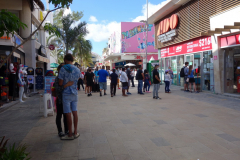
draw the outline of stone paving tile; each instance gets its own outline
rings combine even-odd
[[[236,141],[240,141],[240,139],[237,138],[228,134],[218,134],[216,135],[230,142]]]
[[[108,143],[107,140],[108,139],[104,136],[99,136],[94,138],[93,139],[94,145],[97,144],[104,144]]]
[[[202,118],[203,117],[208,117],[208,116],[201,114],[194,114],[197,116]]]
[[[121,119],[121,122],[124,124],[132,124],[133,122],[129,119]]]
[[[140,112],[136,111],[138,112],[133,112],[134,115],[142,115],[142,112]]]
[[[82,159],[80,160],[84,159],[88,159],[95,158],[95,150],[93,148],[89,148],[87,149],[80,149],[79,152],[79,159]]]
[[[79,110],[79,113],[87,113],[89,111],[85,110]]]
[[[155,122],[159,125],[166,124],[168,123],[162,120],[154,120],[154,122]]]
[[[46,153],[58,152],[62,151],[62,147],[63,143],[49,143],[46,149]]]
[[[162,146],[169,146],[170,145],[165,139],[161,137],[156,137],[158,138],[152,138],[151,140],[155,145],[159,147]]]

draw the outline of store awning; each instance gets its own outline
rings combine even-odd
[[[213,36],[215,34],[222,34],[222,32],[231,32],[231,29],[240,29],[240,22],[234,22],[234,25],[224,25],[224,28],[215,28],[215,30],[210,30],[203,32],[200,33],[200,36]]]
[[[106,61],[111,60],[120,56],[122,55],[120,54],[114,54],[110,55],[103,60]]]
[[[38,61],[45,62],[46,63],[50,63],[50,60],[47,58],[43,57],[39,55],[38,55],[37,59],[38,57]]]

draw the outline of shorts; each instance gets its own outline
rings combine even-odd
[[[66,113],[70,113],[74,111],[77,111],[78,97],[77,95],[73,94],[63,94],[62,96],[63,108],[63,112]]]
[[[89,87],[93,86],[94,82],[93,84],[93,81],[87,81],[87,87]]]
[[[189,78],[189,83],[192,83],[190,84],[195,83],[195,79],[193,78]]]
[[[188,77],[189,76],[185,76],[184,79],[185,84],[188,84],[188,82],[186,81]]]
[[[122,89],[128,89],[128,85],[127,87],[128,83],[129,82],[122,82]],[[127,83],[127,84],[126,85],[126,83]]]
[[[100,89],[105,90],[107,90],[107,83],[105,82],[99,82],[99,85]]]

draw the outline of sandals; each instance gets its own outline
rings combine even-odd
[[[61,140],[74,140],[74,136],[69,137],[68,135],[63,136],[65,137],[61,137]]]
[[[77,139],[80,135],[78,132],[75,136],[74,134],[74,139]]]

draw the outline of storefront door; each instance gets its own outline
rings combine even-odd
[[[203,51],[203,56],[202,60],[203,59],[202,65],[201,69],[202,67],[200,74],[201,72],[201,82],[202,90],[214,91],[214,73],[213,62],[213,58],[212,51],[205,51],[204,53]]]
[[[227,93],[231,93],[240,94],[240,81],[239,83],[240,77],[240,49],[238,48],[226,49],[225,54],[225,92]]]
[[[173,79],[172,83],[175,85],[177,85],[177,57],[175,56],[173,57],[171,57],[171,68],[173,72]]]
[[[179,55],[181,56],[177,56],[177,85],[179,86],[183,86],[184,84],[184,79],[180,77],[180,73],[181,69],[184,65],[184,55]]]

